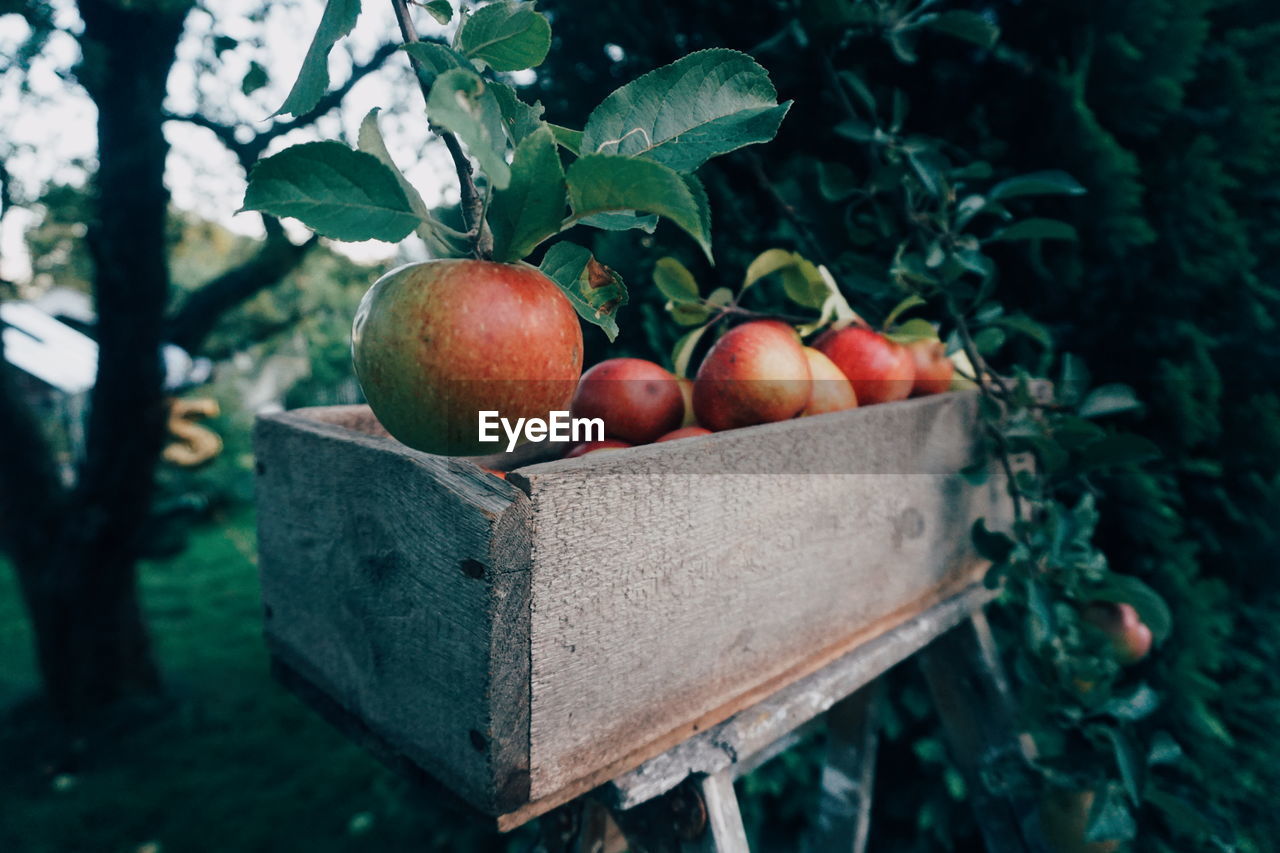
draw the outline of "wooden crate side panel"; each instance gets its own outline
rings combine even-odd
[[[534,510],[531,645],[531,796],[538,798],[621,757],[780,675],[892,613],[906,619],[945,590],[968,581],[979,563],[969,547],[968,529],[975,517],[1001,514],[1004,502],[996,486],[972,490],[953,473],[975,457],[973,398],[960,395],[833,416],[825,424],[796,422],[669,445],[665,452],[601,454],[587,475],[564,462],[528,467],[515,478],[529,488]],[[862,473],[815,474],[822,460],[834,471],[852,453]]]
[[[375,733],[479,807],[494,812],[506,806],[496,789],[510,774],[497,764],[525,752],[516,764],[527,767],[527,747],[513,730],[499,743],[495,736],[495,720],[490,708],[495,619],[509,633],[527,589],[527,550],[521,555],[519,538],[493,535],[515,503],[528,501],[519,491],[462,463],[416,453],[391,440],[355,432],[326,417],[309,418],[304,411],[261,418],[255,435],[259,466],[259,526],[262,584],[268,637],[275,652]]]

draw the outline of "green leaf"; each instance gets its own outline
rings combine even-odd
[[[1109,436],[1085,448],[1080,463],[1082,469],[1109,467],[1142,463],[1161,456],[1160,448],[1147,438],[1135,434],[1125,433],[1118,433]]]
[[[550,125],[558,144],[576,156],[580,154],[583,135],[583,131],[579,131],[553,124]]]
[[[672,363],[673,373],[680,377],[687,377],[690,363],[693,354],[701,338],[713,324],[708,324],[692,330],[681,337],[675,344],[672,351]]]
[[[1030,218],[1013,224],[994,233],[987,241],[1013,241],[1041,239],[1074,241],[1078,239],[1078,233],[1072,225],[1058,220],[1043,218]]]
[[[433,84],[437,76],[453,69],[461,68],[474,72],[478,70],[465,57],[446,46],[431,42],[412,42],[401,47],[411,58],[428,88]]]
[[[664,307],[677,325],[686,326],[699,325],[705,323],[716,313],[716,309],[700,302],[678,302],[669,300]]]
[[[1174,738],[1166,732],[1159,731],[1153,736],[1147,758],[1148,767],[1174,763],[1183,755],[1183,750]]]
[[[534,4],[504,0],[478,8],[464,20],[455,38],[455,48],[469,58],[485,62],[496,71],[517,71],[538,66],[545,58],[551,45],[551,27],[545,16],[535,10]]]
[[[1089,393],[1079,408],[1077,414],[1086,418],[1098,417],[1141,409],[1142,405],[1132,388],[1123,384],[1116,383],[1099,386]]]
[[[275,115],[288,114],[300,116],[312,111],[329,87],[328,61],[329,53],[336,42],[350,33],[354,27],[361,8],[360,0],[328,0],[319,25],[305,56],[298,77],[281,107],[276,111]]]
[[[441,25],[446,25],[451,21],[453,14],[453,9],[449,0],[430,0],[423,5],[427,12]]]
[[[711,258],[710,230],[705,195],[698,184],[690,182],[673,170],[655,161],[616,155],[595,154],[579,158],[568,168],[566,176],[572,213],[570,224],[595,214],[610,211],[641,211],[655,214],[669,220],[694,238],[707,256]]]
[[[953,10],[927,17],[922,21],[923,25],[935,30],[972,43],[986,49],[993,47],[999,37],[1000,32],[999,27],[977,12]]]
[[[514,89],[505,83],[490,80],[485,83],[497,100],[505,129],[513,146],[517,146],[529,135],[546,124],[541,120],[544,108],[539,101],[531,105],[521,100]]]
[[[947,187],[945,175],[950,165],[946,158],[932,145],[921,142],[914,142],[903,145],[909,163],[927,192],[936,197],[942,197]]]
[[[985,559],[995,564],[1002,564],[1008,559],[1014,548],[1014,541],[1005,533],[989,530],[984,519],[980,518],[973,525],[971,529],[971,539],[978,554]]]
[[[1046,349],[1051,349],[1053,345],[1052,337],[1048,330],[1041,324],[1022,314],[1016,314],[995,319],[994,324],[1010,331],[1016,332],[1031,338]]]
[[[501,262],[515,261],[528,255],[538,244],[559,232],[566,208],[566,183],[554,137],[550,129],[544,124],[540,129],[526,136],[516,149],[511,168],[511,180],[507,188],[495,192],[489,211],[488,220],[494,236],[494,258]]]
[[[699,51],[651,72],[612,92],[589,116],[581,143],[581,151],[588,154],[604,153],[643,156],[683,173],[692,172],[712,157],[773,138],[791,103],[778,105],[776,92],[766,71],[745,54],[724,49]]]
[[[1123,785],[1132,805],[1136,807],[1140,805],[1145,767],[1145,763],[1140,759],[1133,743],[1120,729],[1108,726],[1105,731],[1112,744],[1113,752]]]
[[[973,337],[974,343],[979,353],[985,356],[996,354],[1006,341],[1007,336],[1001,329],[994,327],[988,327],[977,332]]]
[[[1011,178],[999,183],[989,191],[988,197],[993,200],[1000,200],[1031,195],[1060,195],[1077,196],[1085,193],[1086,189],[1067,173],[1056,170],[1049,170]]]
[[[850,70],[842,70],[838,72],[838,79],[847,86],[866,109],[869,114],[874,116],[876,111],[876,104],[874,96],[860,77]]]
[[[1147,718],[1159,708],[1160,702],[1160,696],[1148,685],[1144,683],[1138,685],[1130,694],[1112,697],[1100,711],[1125,722],[1134,722]]]
[[[654,282],[660,292],[669,299],[675,302],[691,302],[700,300],[699,288],[695,277],[679,260],[669,256],[659,258],[655,265],[653,275]]]
[[[920,341],[939,340],[938,332],[930,322],[922,318],[913,318],[884,333],[886,338],[900,344],[904,345]]]
[[[1095,842],[1114,840],[1123,841],[1132,839],[1136,833],[1136,826],[1129,809],[1124,802],[1124,792],[1114,785],[1108,785],[1097,795],[1090,811],[1084,841]]]
[[[455,68],[439,74],[431,88],[427,103],[428,116],[432,122],[451,131],[464,143],[475,158],[495,189],[505,189],[510,181],[510,169],[505,159],[506,143],[506,132],[498,100],[479,75],[467,69]]]
[[[858,189],[858,183],[852,169],[842,163],[831,163],[819,161],[817,165],[818,184],[820,193],[827,201],[840,201],[853,195]]]
[[[893,307],[885,319],[883,324],[886,328],[891,327],[902,314],[915,307],[925,304],[926,300],[917,294],[910,294]]]
[[[623,280],[612,270],[596,261],[588,249],[562,240],[549,248],[544,257],[539,269],[560,287],[583,319],[601,328],[612,343],[620,332],[615,317],[617,310],[629,300]]]
[[[1094,600],[1129,604],[1134,608],[1142,622],[1148,626],[1156,643],[1163,643],[1171,633],[1173,624],[1170,610],[1162,596],[1139,578],[1110,571],[1098,586],[1089,589],[1087,593]]]
[[[453,254],[453,249],[434,228],[430,210],[416,189],[404,176],[389,153],[377,123],[379,108],[373,108],[363,119],[359,128],[357,140],[358,149],[377,158],[395,176],[409,203],[411,210],[421,219],[415,229],[420,238],[430,247],[434,255],[445,256]]]
[[[295,145],[258,162],[251,170],[243,209],[261,211],[275,216],[296,218],[321,235],[343,241],[377,239],[397,243],[420,224],[396,175],[373,155],[352,150],[338,142],[323,141]]]
[[[269,81],[268,74],[265,68],[256,61],[252,61],[241,82],[241,88],[242,94],[249,95],[267,85]]]
[[[651,214],[641,214],[634,211],[615,211],[595,214],[581,219],[578,224],[584,225],[608,231],[623,231],[637,229],[652,234],[656,229],[658,218]]]
[[[784,269],[792,267],[798,268],[807,277],[818,277],[817,268],[797,253],[776,248],[764,251],[751,261],[745,273],[741,289],[745,291],[764,277]]]

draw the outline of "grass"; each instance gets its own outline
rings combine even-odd
[[[194,532],[189,549],[175,559],[143,565],[141,590],[170,694],[163,706],[139,709],[72,742],[41,718],[4,711],[37,690],[29,636],[12,571],[0,564],[0,715],[0,850],[10,853],[154,853],[286,851],[398,851],[528,849],[529,835],[501,839],[480,830],[471,816],[450,811],[393,774],[350,743],[270,679],[261,636],[252,511],[246,508]]]

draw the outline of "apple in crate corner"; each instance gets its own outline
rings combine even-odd
[[[693,399],[697,423],[716,431],[790,419],[800,413],[809,402],[813,390],[809,364],[797,332],[785,323],[775,320],[757,320],[735,327],[718,340],[704,358],[694,382]]]
[[[911,394],[915,375],[914,359],[907,348],[870,329],[853,326],[826,332],[815,341],[814,347],[832,360],[848,378],[853,386],[859,405],[869,405],[906,399]]]
[[[362,299],[353,324],[352,345],[355,372],[375,416],[394,437],[410,447],[430,453],[450,455],[478,455],[494,452],[495,444],[479,442],[478,412],[489,409],[514,422],[516,418],[547,418],[550,411],[566,410],[581,372],[583,353],[582,335],[575,309],[552,281],[532,266],[465,259],[448,259],[405,265],[379,278]]]
[[[681,426],[685,415],[684,397],[675,376],[654,362],[635,358],[613,358],[598,363],[583,374],[572,400],[571,411],[572,418],[600,418],[603,422],[606,436],[635,444],[648,443]]]
[[[915,376],[910,396],[921,396],[944,393],[950,390],[954,372],[954,365],[947,356],[945,346],[940,340],[919,340],[906,345],[912,356],[915,367]]]

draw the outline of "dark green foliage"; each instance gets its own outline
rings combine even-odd
[[[1272,735],[1280,676],[1280,590],[1274,570],[1280,515],[1280,348],[1276,333],[1280,285],[1280,8],[1257,0],[1144,0],[1140,2],[989,2],[980,7],[1001,34],[991,50],[897,17],[900,5],[865,2],[597,4],[545,0],[557,39],[536,89],[549,121],[578,127],[588,104],[639,72],[690,49],[721,46],[750,51],[771,73],[782,98],[797,101],[774,144],[756,156],[731,156],[703,175],[717,220],[715,272],[660,228],[654,241],[598,237],[594,252],[630,281],[648,280],[657,257],[675,254],[707,288],[733,283],[750,258],[773,245],[796,250],[833,268],[857,309],[878,321],[901,296],[885,275],[905,223],[883,199],[851,197],[848,188],[870,180],[889,191],[905,169],[926,188],[947,164],[934,157],[868,160],[875,129],[941,141],[938,154],[953,166],[989,162],[992,180],[971,171],[972,186],[1043,169],[1062,169],[1088,188],[1086,196],[1008,201],[1011,212],[1073,225],[1079,240],[986,245],[997,271],[992,294],[1011,315],[1021,311],[1050,330],[1057,349],[1082,355],[1096,383],[1127,382],[1145,406],[1111,419],[1155,442],[1160,461],[1091,475],[1087,488],[1098,508],[1096,543],[1114,571],[1142,581],[1169,604],[1173,630],[1149,660],[1127,670],[1081,651],[1076,665],[1108,683],[1107,696],[1122,697],[1123,737],[1055,745],[1052,731],[1038,731],[1047,752],[1079,750],[1094,774],[1139,789],[1136,849],[1170,851],[1209,849],[1270,850],[1280,826],[1268,804],[1280,788],[1280,748]],[[941,762],[931,762],[937,732],[912,674],[898,674],[898,718],[880,770],[887,790],[911,791],[881,798],[872,843],[878,850],[964,849],[974,838]],[[662,295],[637,288],[620,320],[622,347],[663,357],[681,331],[660,314]],[[1014,667],[1030,712],[1065,713],[1072,685]],[[1018,593],[1000,614],[1009,650],[1028,644],[1023,625],[1040,604]],[[1033,339],[1009,337],[994,363],[1005,371],[1018,361],[1038,370],[1047,357]],[[864,84],[836,91],[823,57]],[[1093,732],[1078,719],[1062,731]],[[761,289],[759,307],[780,305]],[[846,120],[850,104],[863,124]]]

